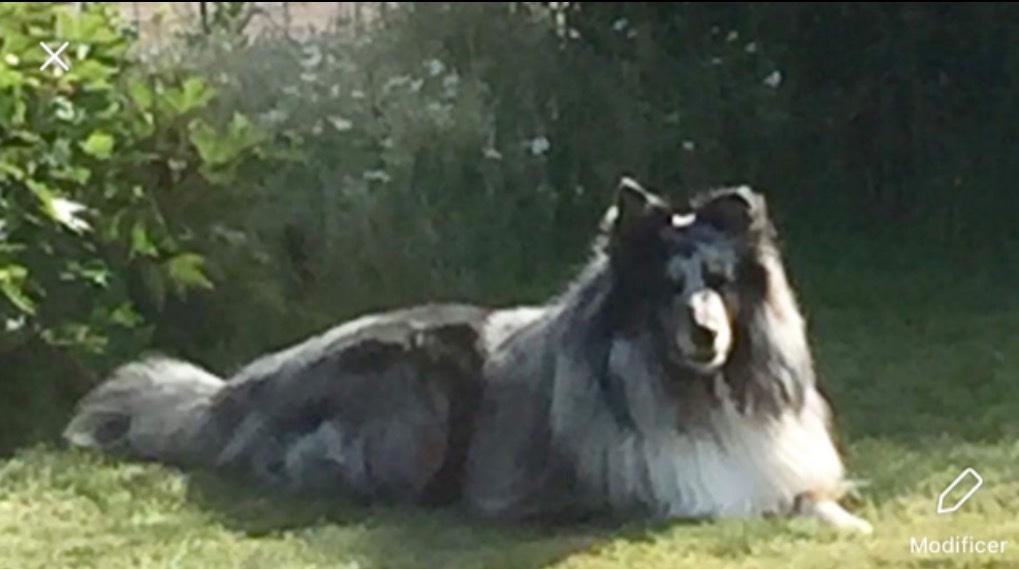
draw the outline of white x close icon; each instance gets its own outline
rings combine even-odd
[[[65,42],[54,52],[46,43],[40,42],[41,47],[50,55],[45,61],[40,68],[40,71],[44,70],[52,63],[60,67],[65,71],[69,71],[70,67],[69,64],[63,61],[60,56],[64,50],[68,47],[69,42]]]

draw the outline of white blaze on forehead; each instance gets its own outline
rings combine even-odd
[[[676,228],[683,228],[692,225],[696,220],[696,215],[692,213],[688,214],[677,214],[672,214],[671,221],[671,225]]]

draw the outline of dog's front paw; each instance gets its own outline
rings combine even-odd
[[[855,532],[868,535],[873,533],[873,526],[865,520],[848,512],[837,502],[831,499],[814,499],[808,496],[801,496],[797,501],[795,513],[802,516],[815,518],[841,531]]]

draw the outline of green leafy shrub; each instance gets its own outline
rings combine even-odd
[[[150,341],[154,320],[163,312],[168,300],[194,290],[213,288],[215,282],[202,249],[214,236],[210,210],[229,211],[240,195],[230,186],[238,168],[265,137],[241,114],[214,126],[198,116],[215,98],[216,89],[204,78],[188,72],[151,72],[131,58],[132,32],[122,24],[114,6],[90,3],[81,11],[63,4],[5,3],[0,4],[0,360],[6,363],[1,383],[24,381],[41,390],[33,361],[50,359],[55,355],[88,365],[76,368],[81,374],[136,353]],[[63,56],[71,63],[67,72],[55,64],[39,70],[47,55],[40,42],[55,48],[63,41],[70,43]]]

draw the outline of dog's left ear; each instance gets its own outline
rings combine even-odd
[[[705,222],[723,232],[741,236],[750,232],[764,230],[768,224],[768,218],[765,197],[746,186],[739,187],[722,189],[694,199],[692,203],[697,220]]]
[[[641,297],[645,296],[661,284],[662,264],[667,255],[667,242],[664,235],[665,231],[670,225],[673,215],[673,208],[665,199],[646,190],[631,178],[623,178],[619,184],[614,205],[610,208],[603,221],[602,228],[607,239],[604,243],[609,257],[614,266],[620,289]]]

